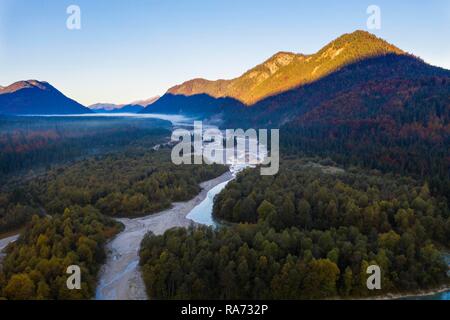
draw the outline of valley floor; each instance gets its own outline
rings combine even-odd
[[[217,185],[231,179],[232,174],[228,172],[219,177],[205,182],[201,183],[202,191],[194,198],[186,202],[173,203],[173,207],[157,214],[153,214],[145,217],[133,219],[117,219],[126,226],[124,230],[108,243],[106,249],[108,253],[107,261],[100,271],[99,283],[97,288],[96,299],[103,300],[143,300],[147,299],[145,287],[139,268],[139,252],[140,244],[145,234],[150,231],[158,235],[162,234],[167,230],[176,227],[187,227],[194,222],[186,218],[186,215],[196,206],[205,199],[208,192]]]

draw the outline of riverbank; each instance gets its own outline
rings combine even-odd
[[[0,234],[0,241],[4,239],[9,238],[13,236],[19,235],[25,228],[26,227],[22,227],[1,233]]]
[[[16,241],[18,239],[19,235],[20,234],[15,234],[8,237],[3,237],[5,238],[0,239],[0,252],[4,249],[12,242]]]
[[[105,246],[108,253],[107,261],[100,271],[99,282],[96,293],[96,299],[103,300],[147,300],[145,286],[140,273],[139,266],[139,252],[140,244],[145,234],[150,231],[158,235],[162,234],[167,230],[176,227],[188,227],[195,223],[186,217],[190,211],[205,199],[209,191],[216,186],[232,178],[231,171],[226,173],[214,179],[204,182],[200,184],[202,190],[197,196],[190,200],[185,202],[174,203],[172,207],[159,213],[139,218],[131,219],[125,218],[116,220],[124,224],[125,229],[120,233]]]
[[[421,298],[429,297],[450,291],[450,285],[444,285],[442,286],[437,288],[426,290],[422,290],[413,292],[397,293],[393,293],[380,296],[371,297],[366,299],[375,300],[410,300],[408,299],[415,300],[421,300]]]
[[[450,280],[449,282],[438,287],[426,290],[421,290],[409,292],[387,294],[379,296],[372,297],[369,299],[384,300],[425,300],[429,299],[434,300],[432,299],[441,300],[450,300]],[[450,278],[450,254],[445,250],[442,254],[444,259],[448,265],[449,270],[448,274]]]
[[[0,239],[0,264],[6,254],[1,252],[9,245],[9,244],[15,241],[19,238],[20,235],[18,234],[14,234],[16,235],[13,235]]]

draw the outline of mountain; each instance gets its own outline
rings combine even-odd
[[[405,107],[421,92],[421,87],[427,87],[430,93],[435,91],[428,83],[438,83],[442,77],[445,85],[450,71],[429,65],[420,59],[369,33],[362,31],[356,31],[337,38],[313,55],[300,55],[284,52],[275,55],[264,63],[252,69],[237,79],[212,81],[196,79],[172,88],[152,108],[147,108],[142,112],[167,113],[180,113],[211,116],[220,113],[224,121],[223,125],[229,127],[279,127],[291,122],[299,124],[316,121],[359,120],[363,121],[380,117],[401,105],[400,112],[405,114],[411,111]],[[245,103],[255,99],[261,99],[252,104]],[[390,92],[389,99],[384,92]],[[397,86],[404,91],[396,91]]]
[[[90,109],[67,97],[48,83],[35,80],[29,80],[27,81],[21,81],[14,83],[9,86],[0,88],[0,114],[31,114],[35,115],[54,114],[76,114],[93,113]]]
[[[448,146],[450,145],[450,71],[429,65],[412,56],[391,54],[360,61],[347,66],[317,81],[265,99],[250,107],[232,109],[222,114],[224,128],[257,127],[266,127],[280,128],[281,141],[284,155],[291,153],[327,157],[345,165],[356,165],[428,179],[434,192],[441,194],[450,194],[450,154]]]
[[[108,112],[113,110],[122,108],[125,105],[120,105],[109,103],[95,103],[97,104],[90,105],[89,108],[95,112]]]
[[[427,64],[423,60],[405,52],[366,32],[358,31],[338,38],[315,54],[307,56],[280,52],[261,65],[254,68],[237,79],[213,81],[195,79],[170,89],[160,100],[166,102],[166,109],[172,108],[170,101],[180,100],[176,110],[188,114],[192,111],[215,111],[214,118],[222,118],[222,128],[280,128],[284,153],[289,152],[330,157],[341,163],[358,165],[421,177],[432,177],[431,186],[441,194],[450,193],[450,154],[448,148],[450,141],[450,71]],[[199,97],[210,102],[202,107]],[[221,103],[223,98],[229,101],[227,105]],[[164,105],[159,112],[163,113]]]
[[[93,112],[100,113],[138,113],[144,109],[144,107],[140,105],[128,105],[118,106],[115,108],[111,108],[107,106],[105,109],[99,108],[95,109],[91,109],[95,111]]]
[[[113,113],[138,113],[144,109],[144,106],[135,104],[129,104],[131,105],[126,105],[118,109],[110,111]]]
[[[297,54],[289,52],[279,52],[263,63],[249,70],[239,77],[231,80],[222,80],[212,81],[204,79],[194,79],[169,89],[168,93],[175,95],[184,95],[189,96],[199,94],[207,94],[213,97],[230,97],[249,105],[256,103],[266,97],[280,93],[299,86],[311,83],[332,73],[347,65],[373,57],[377,57],[389,54],[406,55],[403,51],[370,33],[363,31],[356,31],[350,34],[346,34],[333,41],[316,53],[311,55]]]
[[[450,77],[450,71],[429,65],[417,58],[407,55],[390,54],[363,60],[346,66],[341,69],[314,82],[267,98],[247,108],[233,109],[223,114],[226,121],[235,125],[280,127],[284,124],[294,121],[305,123],[307,121],[319,121],[344,119],[372,119],[377,116],[381,116],[392,109],[402,112],[408,112],[407,106],[410,100],[415,98],[415,94],[420,91],[420,86],[425,87],[441,78],[446,79]],[[445,82],[447,87],[450,83]],[[386,92],[390,94],[389,99]]]
[[[182,114],[199,117],[210,117],[214,115],[222,113],[224,111],[229,110],[233,107],[243,107],[244,105],[235,99],[226,97],[220,98],[215,98],[205,94],[199,94],[190,96],[180,95],[175,95],[168,93],[163,96],[154,103],[148,106],[139,113],[166,114]]]
[[[88,107],[97,113],[138,113],[144,109],[144,107],[148,106],[152,104],[157,101],[161,97],[156,96],[148,99],[143,100],[139,100],[132,102],[129,104],[119,104],[121,105],[109,103],[98,103]]]
[[[130,103],[130,105],[139,105],[145,107],[152,104],[157,101],[160,97],[161,96],[155,96],[150,98],[142,100],[137,100]]]

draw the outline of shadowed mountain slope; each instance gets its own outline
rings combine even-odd
[[[48,83],[34,80],[20,81],[6,87],[0,89],[0,114],[14,114],[18,115],[23,114],[41,115],[56,114],[76,114],[93,113],[90,109],[67,97]]]

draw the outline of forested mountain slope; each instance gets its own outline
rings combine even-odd
[[[364,59],[391,54],[405,55],[403,51],[365,31],[356,31],[350,34],[345,34],[331,42],[316,53],[310,55],[298,54],[287,52],[279,52],[261,64],[249,70],[239,77],[231,80],[223,80],[211,81],[203,79],[194,79],[169,89],[167,93],[178,95],[186,95],[207,94],[213,97],[230,97],[249,105],[253,104],[264,98],[317,80],[347,65]]]

